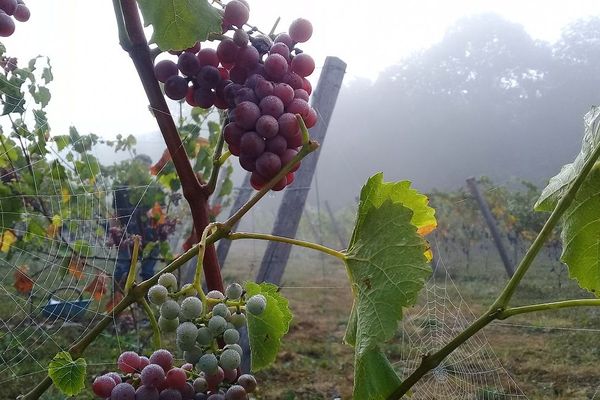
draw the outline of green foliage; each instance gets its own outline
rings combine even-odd
[[[585,132],[580,153],[578,154],[573,163],[565,165],[557,175],[549,180],[548,186],[543,191],[535,206],[536,211],[552,211],[558,202],[563,196],[582,169],[586,162],[600,143],[600,107],[595,106],[584,116],[585,128]]]
[[[280,347],[281,339],[288,331],[292,316],[288,306],[288,301],[278,291],[277,286],[267,283],[257,284],[253,282],[247,282],[245,286],[247,298],[261,293],[267,299],[267,305],[264,311],[259,315],[254,315],[247,312],[248,326],[248,330],[251,352],[251,365],[253,372],[269,366],[275,360]]]
[[[394,336],[402,316],[403,308],[413,304],[431,272],[424,254],[428,246],[412,221],[417,221],[424,226],[435,225],[433,210],[428,207],[426,198],[410,188],[408,183],[384,183],[382,175],[378,174],[368,180],[361,192],[357,221],[346,255],[345,260],[355,299],[344,340],[355,347],[355,398],[384,399],[397,387],[398,379],[379,346]]]
[[[146,26],[153,25],[152,41],[156,43],[161,50],[182,50],[193,46],[196,41],[205,41],[211,33],[220,34],[222,18],[218,10],[209,4],[207,0],[196,0],[192,1],[186,0],[137,0]]]
[[[57,388],[64,394],[68,396],[75,396],[85,388],[86,362],[84,358],[79,358],[74,361],[68,352],[64,351],[57,354],[49,364],[48,374]]]
[[[600,271],[599,267],[600,241],[600,206],[600,163],[597,163],[583,183],[570,207],[563,216],[563,229],[561,235],[564,246],[561,260],[568,266],[570,277],[576,279],[581,287],[593,292],[596,296],[600,296]]]

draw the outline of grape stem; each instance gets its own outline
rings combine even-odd
[[[302,144],[307,144],[310,140],[310,135],[303,119],[301,115],[299,114],[295,114],[297,120],[301,131],[302,137]]]
[[[600,146],[597,146],[586,162],[577,176],[558,203],[524,256],[518,266],[514,274],[500,294],[487,311],[462,332],[442,348],[433,354],[424,356],[419,367],[410,374],[388,398],[388,400],[397,400],[403,397],[425,374],[439,365],[453,351],[494,320],[507,318],[511,316],[526,313],[561,308],[584,306],[600,306],[600,302],[588,299],[578,300],[570,300],[559,302],[533,305],[511,308],[507,307],[516,289],[542,248],[544,244],[551,235],[553,230],[573,201],[579,189],[600,155]]]
[[[129,270],[128,273],[124,290],[124,293],[128,293],[130,291],[134,284],[137,273],[137,264],[140,245],[141,237],[138,235],[133,235],[133,247]]]
[[[290,244],[315,250],[335,257],[339,259],[344,260],[346,256],[343,252],[335,250],[325,246],[310,242],[297,239],[267,234],[256,233],[238,232],[230,233],[225,237],[230,240],[249,239],[273,241]]]
[[[215,149],[213,157],[212,168],[211,174],[208,181],[205,185],[202,185],[202,189],[209,195],[213,194],[215,190],[220,170],[227,157],[221,162],[221,155],[223,148],[224,144],[224,140],[223,129],[221,129]]]
[[[181,183],[184,196],[190,206],[195,231],[199,233],[210,223],[208,199],[211,193],[202,185],[193,169],[174,121],[154,73],[154,69],[151,52],[144,33],[136,1],[132,0],[119,0],[119,4],[114,7],[119,29],[119,37],[127,39],[120,44],[129,54],[137,71],[149,102],[151,109],[159,127]],[[208,245],[204,259],[204,273],[208,289],[223,290],[223,284],[214,246]]]
[[[159,327],[157,321],[153,312],[145,298],[146,297],[142,297],[142,298],[138,300],[138,304],[142,306],[143,309],[147,315],[152,329],[153,337],[152,343],[155,350],[162,348],[161,341],[161,336]]]
[[[197,263],[195,272],[195,276],[194,280],[192,284],[198,293],[203,303],[206,303],[206,296],[204,293],[202,286],[202,274],[203,268],[202,268],[206,245],[208,234],[214,232],[217,228],[216,224],[212,223],[207,226],[204,230],[202,234],[201,239],[198,245]],[[206,307],[206,304],[203,305]]]

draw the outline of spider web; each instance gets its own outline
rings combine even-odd
[[[35,143],[34,137],[23,137],[8,145],[8,140],[0,149],[0,157],[6,159],[17,150],[30,157],[26,166],[0,172],[0,181],[5,182],[11,177],[18,176],[13,182],[14,194],[0,197],[0,234],[10,229],[18,239],[27,235],[32,239],[43,239],[43,246],[20,245],[16,241],[8,252],[0,252],[0,384],[12,383],[10,391],[1,390],[0,398],[14,398],[17,394],[26,392],[46,374],[50,359],[58,352],[65,351],[107,315],[107,303],[118,301],[113,290],[113,275],[118,257],[117,246],[108,246],[109,228],[115,221],[114,201],[118,183],[114,178],[100,173],[94,177],[93,190],[81,191],[83,180],[73,162],[67,161],[54,145],[48,143],[49,156],[36,160],[28,147]],[[37,219],[48,223],[55,214],[63,216],[61,222],[63,229],[55,236],[43,231],[30,231],[27,221]],[[91,170],[101,171],[99,160],[106,159],[106,152],[114,153],[114,149],[107,147],[100,152],[95,146],[89,151],[82,154],[76,161],[83,163]],[[41,172],[47,174],[47,159],[55,159],[68,169],[74,179],[61,180],[51,176],[40,177]],[[119,319],[113,315],[113,324],[100,335],[112,338],[119,351],[132,345],[123,343]],[[144,185],[128,186],[127,190],[133,189],[142,194],[137,204],[132,204],[134,213],[152,186],[162,186],[158,183],[162,169]],[[99,300],[94,299],[84,289],[94,286],[94,280],[104,273],[108,278],[105,284],[107,293]],[[21,272],[31,279],[32,289],[25,295],[14,288],[16,275]],[[74,256],[73,249],[78,241],[86,241],[92,255],[86,258]],[[102,363],[98,365],[88,363],[88,367],[114,366],[116,357],[109,351],[100,356]],[[85,264],[74,273],[68,269],[73,255],[74,260]],[[9,204],[23,204],[23,211],[17,215],[10,210]],[[25,175],[32,182],[27,186],[19,180]],[[15,224],[9,223],[16,216],[21,220]],[[118,216],[129,221],[131,214]],[[179,236],[169,241],[179,241]],[[138,348],[141,339],[138,334]],[[8,137],[6,129],[3,136]],[[154,269],[161,268],[158,263]],[[67,207],[71,213],[65,213]]]
[[[412,389],[413,394],[412,399],[419,400],[448,399],[465,400],[495,400],[526,399],[526,396],[495,354],[484,333],[480,331],[444,359],[441,364],[424,376]],[[436,272],[425,286],[422,296],[422,304],[409,311],[403,320],[398,340],[400,344],[400,361],[393,364],[402,379],[406,378],[419,366],[424,355],[431,354],[440,349],[465,330],[476,317],[471,311],[452,280],[442,259],[437,259]]]

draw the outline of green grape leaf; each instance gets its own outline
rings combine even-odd
[[[431,272],[425,256],[428,246],[419,231],[419,227],[436,226],[433,210],[428,206],[426,197],[411,189],[409,182],[385,183],[382,175],[378,174],[368,180],[361,192],[356,225],[344,260],[346,265],[355,298],[344,340],[355,347],[355,389],[354,398],[365,398],[363,393],[369,393],[368,399],[386,399],[397,386],[398,378],[384,382],[382,378],[396,375],[378,346],[392,337],[396,332],[405,307],[413,305]]]
[[[356,356],[355,376],[364,377],[370,377],[359,385],[355,385],[353,396],[356,399],[386,399],[388,396],[384,394],[391,394],[400,385],[401,381],[397,374],[394,371],[388,360],[377,346],[366,352],[361,356]]]
[[[79,358],[74,361],[68,352],[64,351],[58,353],[52,360],[49,365],[48,374],[57,388],[64,394],[68,396],[74,396],[81,392],[85,388],[86,362],[84,358]]]
[[[600,261],[599,257],[600,251],[600,206],[600,163],[596,163],[578,191],[573,202],[563,216],[563,227],[561,238],[564,245],[561,260],[568,266],[570,278],[576,279],[581,287],[593,292],[596,296],[600,296]]]
[[[389,182],[383,182],[383,173],[378,173],[370,178],[361,191],[360,202],[365,204],[359,209],[357,219],[355,226],[357,227],[362,224],[365,215],[372,208],[378,208],[384,201],[388,200],[402,204],[413,212],[411,223],[418,228],[419,232],[424,235],[432,231],[437,225],[434,209],[428,205],[429,201],[427,197],[416,190],[410,187],[411,181]],[[353,234],[351,241],[355,238]]]
[[[73,249],[79,256],[84,258],[91,257],[94,255],[94,249],[92,245],[88,242],[85,240],[80,239],[74,242],[72,248],[73,246]]]
[[[32,85],[29,86],[29,91],[37,105],[40,104],[42,108],[45,108],[48,104],[51,98],[51,94],[49,89],[43,86]]]
[[[594,105],[584,118],[585,132],[580,153],[576,157],[573,163],[563,166],[560,172],[550,180],[547,186],[542,192],[534,207],[535,211],[553,211],[558,202],[563,196],[581,171],[584,165],[589,159],[594,151],[600,144],[600,107]]]
[[[21,87],[25,81],[25,79],[15,73],[20,70],[15,70],[15,72],[10,79],[0,73],[0,95],[2,95],[4,102],[4,106],[2,114],[3,115],[14,113],[22,114],[25,110],[24,106],[25,104],[24,94],[21,90]]]
[[[191,47],[198,41],[205,41],[211,33],[220,34],[222,30],[221,26],[222,20],[221,13],[206,0],[137,0],[146,26],[153,25],[152,41],[156,43],[161,50],[181,50]]]
[[[269,283],[265,283],[257,284],[253,282],[247,282],[245,286],[247,298],[261,293],[267,300],[267,305],[263,313],[259,315],[254,315],[247,312],[248,326],[248,331],[251,353],[251,367],[254,372],[264,368],[274,362],[278,353],[282,337],[288,332],[290,323],[292,319],[292,315],[289,309],[288,300],[279,293],[277,286]]]

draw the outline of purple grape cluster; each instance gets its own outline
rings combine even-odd
[[[13,18],[20,22],[25,22],[29,20],[30,16],[30,9],[24,4],[23,0],[0,0],[0,36],[5,37],[11,36],[14,32],[16,28]]]
[[[305,42],[311,37],[313,28],[308,20],[300,18],[293,21],[288,32],[272,36],[256,35],[254,30],[246,31],[242,28],[249,19],[249,6],[245,0],[231,0],[225,6],[223,16],[223,36],[216,49],[204,48],[199,44],[178,54],[177,64],[170,60],[159,61],[155,66],[155,77],[163,83],[166,96],[175,100],[185,99],[189,105],[204,108],[215,107],[229,110],[229,122],[224,129],[224,138],[231,153],[239,158],[240,165],[251,173],[251,184],[258,191],[293,159],[302,143],[302,137],[296,114],[300,115],[307,127],[311,128],[317,121],[317,113],[308,103],[312,88],[307,78],[315,70],[315,63],[312,57],[296,48],[296,44]],[[292,183],[299,164],[274,186],[272,190],[281,190]]]
[[[125,351],[119,357],[117,362],[120,373],[112,372],[96,377],[92,385],[92,391],[99,398],[110,400],[248,400],[248,394],[254,392],[257,386],[256,380],[252,375],[246,374],[238,375],[236,370],[224,372],[221,368],[215,374],[196,373],[191,363],[184,364],[180,367],[174,367],[174,356],[167,350],[161,349],[156,351],[149,357],[140,356],[132,351]]]

